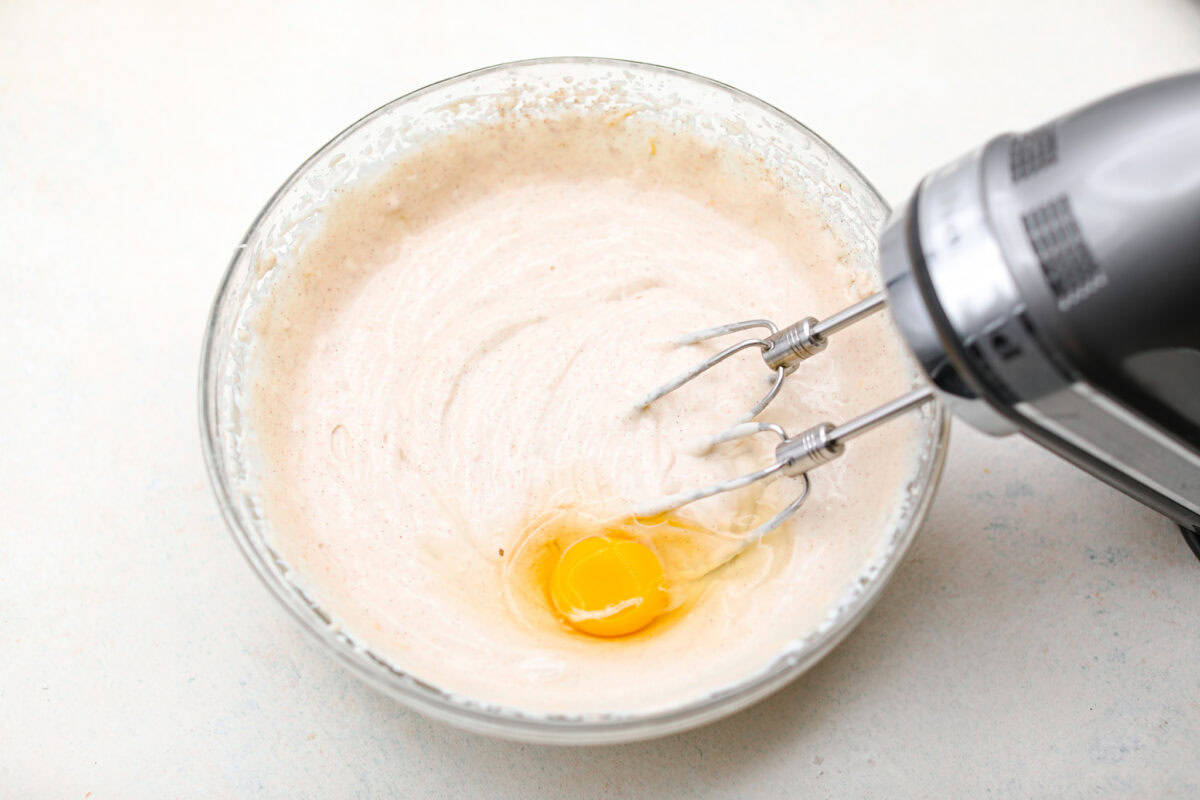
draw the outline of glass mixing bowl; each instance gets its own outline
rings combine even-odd
[[[706,699],[667,712],[638,716],[543,717],[464,701],[395,669],[331,624],[330,616],[292,583],[288,565],[269,547],[265,521],[248,480],[252,446],[243,412],[247,357],[254,345],[249,321],[256,303],[320,226],[333,192],[378,174],[397,157],[446,132],[514,112],[552,116],[564,109],[617,113],[628,110],[675,129],[759,155],[778,176],[804,192],[846,244],[856,265],[874,269],[878,254],[877,235],[889,211],[871,184],[828,143],[780,110],[731,87],[686,72],[634,62],[588,58],[557,58],[503,64],[451,78],[405,95],[351,125],[301,165],[265,205],[237,249],[217,295],[204,341],[200,393],[203,448],[213,488],[230,531],[254,570],[283,606],[346,668],[375,687],[420,712],[473,731],[527,741],[553,743],[604,743],[640,739],[684,730],[735,712],[786,684],[830,651],[865,615],[909,547],[927,511],[941,471],[948,434],[948,417],[941,405],[929,404],[921,417],[924,453],[882,555],[848,591],[825,625],[800,639],[766,668]]]

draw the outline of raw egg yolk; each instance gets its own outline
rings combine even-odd
[[[634,540],[605,536],[591,536],[573,544],[563,551],[551,577],[550,592],[552,603],[561,615],[576,629],[593,636],[614,637],[632,633],[645,627],[664,611],[668,603],[662,563],[651,548]]]

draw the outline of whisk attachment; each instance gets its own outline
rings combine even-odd
[[[725,349],[645,396],[639,403],[641,410],[742,350],[758,348],[765,364],[773,373],[771,389],[737,424],[691,448],[696,455],[703,455],[722,444],[762,433],[775,433],[780,439],[773,462],[757,471],[692,490],[673,494],[635,508],[635,517],[651,517],[715,495],[744,488],[758,482],[782,476],[802,479],[804,488],[787,506],[745,536],[739,552],[777,527],[798,511],[811,493],[810,471],[843,455],[847,441],[929,401],[935,395],[930,387],[915,389],[839,426],[825,421],[791,437],[777,424],[752,421],[778,394],[784,380],[800,363],[826,349],[829,336],[884,308],[886,295],[881,291],[822,320],[809,316],[783,329],[766,319],[753,319],[701,330],[680,337],[673,342],[678,345],[689,345],[736,332],[761,328],[767,331],[766,337],[744,340]]]
[[[690,448],[693,455],[704,456],[718,445],[727,442],[747,437],[756,433],[767,431],[775,432],[783,439],[787,438],[786,433],[782,427],[773,423],[749,422],[743,422],[735,425],[715,436],[704,439],[698,442]]]
[[[749,534],[746,540],[754,541],[778,527],[800,508],[809,495],[811,485],[808,473],[813,469],[836,459],[844,453],[846,442],[933,399],[934,391],[928,386],[911,391],[841,425],[825,422],[817,424],[790,438],[780,426],[766,423],[752,423],[730,429],[720,441],[728,441],[762,432],[773,432],[780,436],[773,463],[754,472],[697,489],[670,495],[635,509],[635,517],[650,517],[718,494],[743,488],[760,481],[780,476],[802,478],[804,487],[800,495],[781,511]]]
[[[674,378],[639,400],[637,407],[644,410],[657,400],[695,378],[738,352],[756,347],[765,354],[773,346],[769,338],[746,340],[731,346],[712,356],[694,368]],[[777,326],[767,320],[747,320],[691,333],[676,339],[674,343],[679,345],[692,344],[731,333],[758,327],[766,327],[773,336],[778,332]],[[784,367],[774,368],[775,376],[766,394],[741,418],[740,423],[751,420],[764,410],[779,393],[786,374]]]
[[[766,366],[774,373],[770,389],[738,422],[746,422],[758,416],[777,396],[787,375],[795,371],[799,363],[823,351],[827,345],[829,336],[881,309],[886,304],[886,295],[881,291],[823,320],[807,317],[780,330],[771,320],[753,319],[709,328],[683,335],[672,342],[677,345],[690,345],[736,332],[760,328],[768,330],[767,336],[737,343],[708,358],[697,366],[662,385],[639,400],[638,408],[645,409],[657,400],[682,386],[738,352],[757,347]]]
[[[697,343],[731,333],[760,327],[768,329],[770,335],[778,332],[777,326],[771,321],[764,319],[754,319],[740,322],[727,324],[697,331],[677,337],[672,343],[678,345],[687,345]]]

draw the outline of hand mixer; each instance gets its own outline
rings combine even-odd
[[[810,471],[841,455],[848,441],[939,396],[956,416],[994,436],[1019,432],[1178,523],[1200,557],[1200,71],[1147,84],[1094,103],[1021,135],[1005,134],[926,177],[881,232],[880,261],[886,289],[824,319],[807,318],[781,329],[768,320],[749,320],[700,331],[676,340],[682,345],[760,327],[767,333],[732,345],[643,398],[643,408],[740,351],[757,348],[771,374],[770,389],[740,423],[707,441],[705,447],[768,431],[780,437],[773,462],[755,472],[649,503],[636,511],[645,517],[779,475],[803,479],[799,497],[746,537],[753,542],[796,512],[808,495]],[[886,306],[929,383],[843,424],[821,423],[791,437],[778,425],[751,421],[777,396],[786,376],[827,347],[829,337]]]

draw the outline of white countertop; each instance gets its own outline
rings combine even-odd
[[[829,657],[782,692],[732,718],[683,735],[626,746],[561,750],[483,739],[425,720],[360,684],[314,647],[254,578],[224,529],[206,482],[198,441],[195,387],[201,334],[211,298],[234,246],[264,201],[295,165],[354,118],[415,87],[480,65],[549,53],[614,55],[678,66],[722,79],[782,107],[825,135],[898,203],[922,173],[998,131],[1030,126],[1074,104],[1146,78],[1200,66],[1200,5],[1182,0],[963,2],[547,2],[50,3],[9,0],[0,5],[0,477],[0,797],[26,798],[309,797],[432,797],[1195,796],[1200,792],[1200,566],[1170,523],[1020,440],[991,440],[957,425],[941,491],[914,550],[865,623]]]

